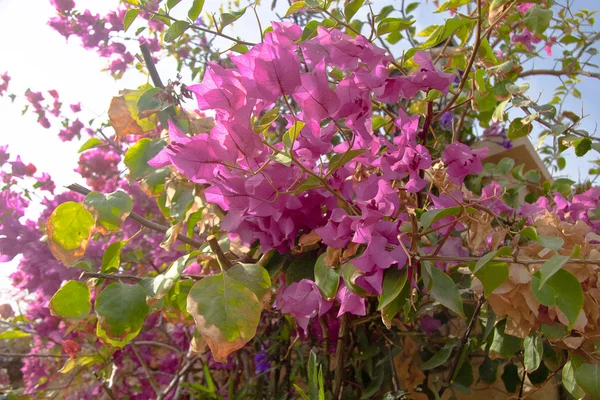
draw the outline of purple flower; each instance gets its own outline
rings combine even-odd
[[[270,368],[270,363],[268,355],[265,351],[258,351],[254,356],[255,370],[257,374],[260,374],[266,371]]]
[[[442,160],[447,166],[447,172],[451,181],[459,185],[463,183],[465,177],[470,174],[477,174],[481,172],[483,168],[482,161],[487,155],[489,149],[485,148],[472,150],[466,145],[462,143],[452,143],[444,149],[442,156]]]
[[[441,116],[440,122],[441,128],[447,131],[452,131],[453,124],[454,120],[454,116],[455,115],[448,111]]]
[[[277,293],[276,300],[274,307],[281,310],[282,313],[291,315],[296,318],[298,325],[306,332],[310,318],[324,315],[333,306],[333,300],[325,300],[322,296],[319,289],[313,281],[306,279],[292,283],[289,287],[282,285]]]

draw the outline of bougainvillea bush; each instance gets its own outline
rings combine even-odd
[[[20,291],[21,312],[0,306],[3,368],[0,383],[11,398],[205,399],[441,399],[499,395],[503,398],[600,397],[600,189],[592,186],[599,172],[595,161],[586,175],[581,166],[600,151],[600,139],[581,129],[582,111],[567,111],[566,99],[582,97],[577,84],[597,84],[595,12],[578,8],[571,1],[453,0],[431,4],[389,2],[383,5],[361,0],[272,2],[280,19],[267,23],[254,3],[229,5],[220,15],[203,12],[203,2],[128,0],[106,16],[76,9],[73,0],[51,0],[57,12],[48,25],[59,33],[107,59],[108,70],[117,80],[125,74],[145,74],[148,84],[118,92],[107,107],[107,120],[80,121],[81,105],[74,99],[68,108],[55,90],[12,94],[9,73],[2,75],[0,94],[24,101],[43,127],[54,130],[63,141],[80,140],[79,182],[58,189],[49,176],[1,146],[0,262],[19,260],[12,282]],[[545,166],[537,169],[511,158],[513,141],[534,140]],[[556,86],[549,104],[529,95],[527,78],[546,74]],[[441,24],[429,26],[413,17],[419,7],[428,7],[446,17]],[[254,17],[261,41],[252,44],[243,33]],[[39,219],[28,220],[23,214],[32,201],[43,207]],[[491,145],[507,148],[499,162],[487,161]],[[172,59],[170,72],[158,74],[156,64]],[[579,167],[580,183],[564,176]]]

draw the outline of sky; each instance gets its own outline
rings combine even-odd
[[[9,91],[21,96],[28,87],[37,92],[56,89],[65,105],[81,102],[83,111],[79,118],[83,121],[93,118],[106,119],[106,113],[111,98],[124,88],[134,88],[146,82],[146,78],[136,71],[127,72],[122,80],[115,81],[105,69],[107,61],[80,46],[78,39],[67,41],[46,24],[55,11],[48,0],[0,0],[0,56],[0,73],[7,71],[12,79],[9,86]],[[45,129],[38,124],[33,114],[20,115],[24,102],[22,97],[12,104],[8,98],[0,98],[0,145],[8,144],[12,156],[20,155],[25,163],[33,162],[40,172],[50,173],[58,188],[78,181],[74,170],[78,157],[77,150],[81,143],[60,141],[57,136],[60,127],[56,122],[51,129]],[[599,119],[596,113],[600,108],[600,81],[586,78],[579,88],[582,93],[583,102],[573,98],[569,99],[567,106],[576,110],[584,109],[585,114],[596,114],[585,119],[582,125],[583,129],[593,132]],[[246,40],[259,41],[259,33],[254,15],[250,10],[229,29]],[[532,77],[529,95],[534,98],[539,94],[542,100],[550,101],[553,89],[558,83],[555,77]],[[94,12],[104,14],[118,6],[118,0],[76,0],[77,9],[90,9]],[[433,14],[431,5],[425,4],[416,10],[417,30],[443,20],[444,14]],[[589,168],[589,164],[573,157],[572,150],[568,150],[568,175],[576,179]],[[174,61],[161,61],[157,66],[163,81],[175,79],[176,73]],[[263,0],[258,10],[264,28],[270,20],[277,20],[277,16],[270,9],[271,0]],[[0,290],[9,284],[8,275],[15,266],[3,265],[0,269]],[[599,0],[574,0],[575,8],[598,8]],[[175,16],[185,15],[191,1],[184,0],[176,8]],[[218,12],[219,1],[206,1],[204,12]],[[287,0],[279,0],[278,14],[283,15],[287,8]],[[372,0],[373,7],[376,11],[391,1]],[[225,49],[231,43],[220,39],[217,43]],[[553,64],[537,64],[537,68],[548,68]],[[37,210],[34,206],[29,215],[34,215]],[[399,50],[404,46],[400,44],[393,49]],[[363,7],[362,14],[366,14],[367,9]]]

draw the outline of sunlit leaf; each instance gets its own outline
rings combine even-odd
[[[229,354],[241,348],[255,336],[261,313],[261,306],[255,294],[240,282],[224,273],[202,279],[193,286],[188,295],[187,310],[196,322],[196,327],[210,348],[214,359],[218,362],[225,362]]]
[[[73,202],[67,202],[58,206],[50,216],[46,225],[46,232],[48,236],[48,242],[53,255],[64,264],[69,267],[83,257],[91,236],[95,229],[96,224],[93,215],[82,206],[82,204]]]
[[[90,292],[85,282],[70,280],[55,293],[51,299],[49,307],[52,314],[58,316],[69,319],[80,320],[88,316],[91,311]]]

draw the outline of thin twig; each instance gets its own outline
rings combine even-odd
[[[349,324],[348,321],[348,315],[343,313],[341,324],[337,345],[336,350],[336,362],[334,375],[333,392],[334,393],[333,400],[339,400],[343,384],[344,366],[345,351],[344,346]]]
[[[445,390],[451,385],[453,377],[458,367],[459,362],[462,357],[462,354],[467,343],[472,330],[474,326],[482,306],[485,300],[483,294],[479,299],[477,303],[469,324],[462,337],[455,357],[453,361],[448,375],[445,382],[442,386],[439,392],[439,397],[441,398]]]
[[[481,42],[481,27],[482,23],[481,18],[481,0],[477,0],[478,18],[476,27],[475,40],[472,53],[469,59],[462,78],[460,82],[457,90],[456,95],[453,96],[445,107],[435,115],[434,120],[440,119],[445,112],[449,110],[458,98],[468,78],[470,72],[473,65],[479,49]]]
[[[150,384],[152,388],[157,396],[160,396],[161,392],[159,387],[158,386],[151,373],[148,366],[141,356],[138,350],[136,345],[132,342],[130,345],[136,357],[141,365],[144,372],[147,377]]]
[[[67,355],[55,355],[49,354],[29,353],[10,353],[0,352],[0,357],[22,358],[69,358],[69,356]]]
[[[232,267],[231,261],[226,257],[217,240],[214,235],[210,235],[207,239],[207,241],[211,249],[216,256],[219,263],[224,270],[227,270]]]

